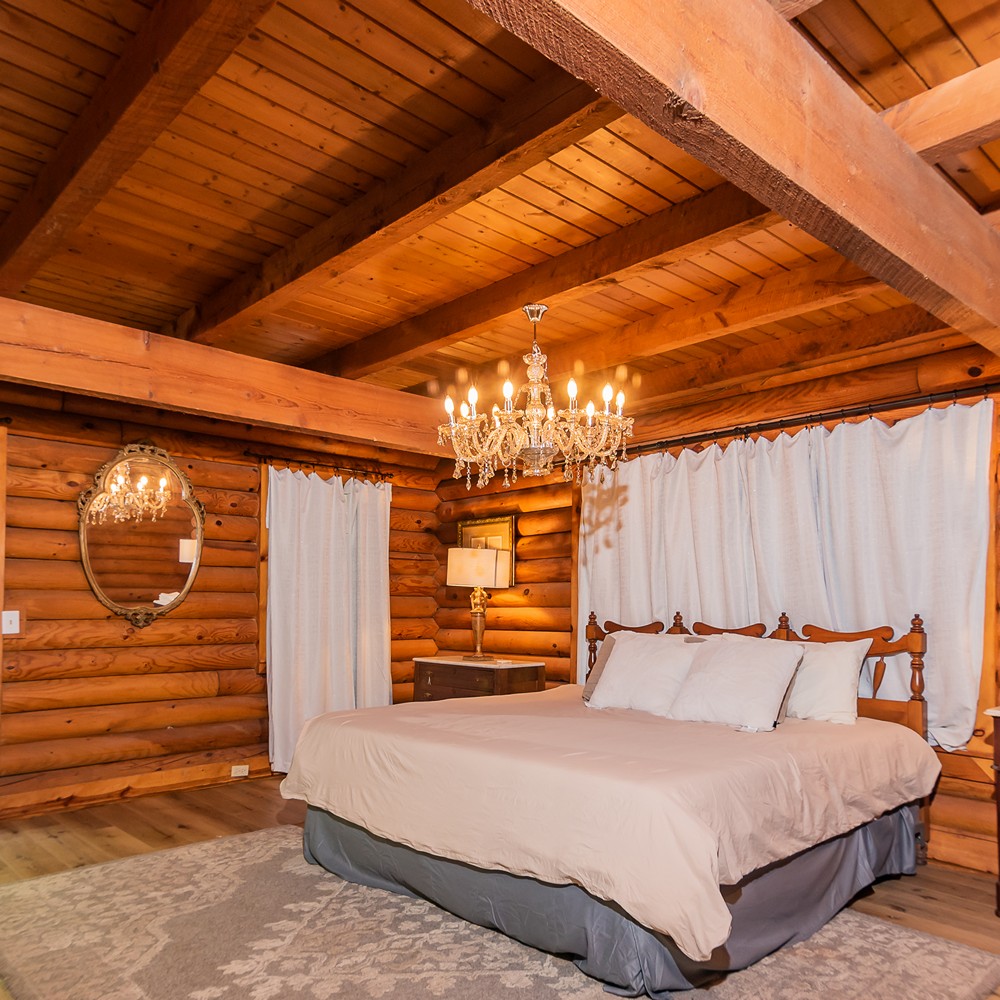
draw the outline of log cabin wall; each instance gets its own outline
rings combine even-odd
[[[438,625],[437,643],[441,652],[465,654],[474,648],[470,624],[469,589],[448,587],[445,581],[446,550],[457,543],[457,528],[459,520],[514,515],[515,586],[491,592],[486,619],[484,650],[504,656],[544,659],[548,684],[566,683],[575,678],[573,652],[576,533],[579,491],[558,475],[535,485],[535,481],[522,479],[509,489],[498,486],[467,490],[464,480],[447,479],[438,488],[438,538],[442,546],[436,621]]]
[[[197,430],[174,429],[135,422],[135,414],[121,407],[126,420],[110,419],[114,405],[76,402],[81,408],[101,411],[100,419],[61,411],[65,403],[54,395],[31,393],[52,406],[41,410],[4,401],[24,396],[8,387],[0,395],[0,420],[7,425],[6,497],[5,608],[22,612],[22,634],[4,637],[0,681],[0,816],[20,815],[163,790],[233,780],[232,767],[245,765],[250,776],[269,774],[263,601],[266,560],[261,482],[264,465],[252,452],[276,449]],[[189,477],[207,512],[202,563],[189,596],[178,608],[141,630],[107,611],[90,591],[79,556],[77,498],[93,481],[94,474],[124,443],[146,440],[167,451]],[[436,473],[383,463],[380,470],[393,476],[390,571],[393,656],[434,652],[437,569]],[[393,688],[395,697],[411,697],[405,685]]]

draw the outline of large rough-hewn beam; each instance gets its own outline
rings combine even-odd
[[[769,206],[963,333],[1000,353],[1000,236],[927,164],[864,105],[815,50],[763,0],[547,0],[470,0],[471,4]],[[920,206],[912,212],[899,212],[900,204]]]
[[[423,454],[444,456],[448,452],[436,443],[436,425],[441,418],[438,402],[262,360],[7,299],[0,299],[0,379],[209,417],[377,444]]]
[[[350,269],[548,158],[551,154],[623,116],[622,110],[556,68],[506,101],[496,117],[446,141],[388,182],[380,183],[343,210],[268,258],[259,268],[247,273],[183,316],[166,332],[176,336],[210,342],[221,334],[265,316],[309,290]]]
[[[92,209],[153,142],[229,56],[274,0],[160,0],[25,196],[18,201],[0,230],[0,295],[16,295]]]

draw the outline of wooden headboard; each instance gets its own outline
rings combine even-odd
[[[895,639],[892,626],[884,626],[853,632],[838,632],[811,625],[803,626],[801,636],[792,630],[788,617],[784,612],[779,616],[778,627],[768,634],[766,625],[759,623],[741,627],[725,628],[697,622],[688,631],[678,611],[666,633],[704,635],[730,633],[759,638],[764,637],[802,642],[829,642],[867,639],[871,642],[865,659],[874,660],[872,672],[873,693],[871,698],[858,698],[858,716],[896,722],[912,729],[926,740],[927,734],[926,703],[923,697],[924,686],[923,675],[926,635],[920,615],[913,615],[908,632]],[[895,655],[909,655],[911,697],[906,701],[876,698],[886,667],[885,657]],[[596,660],[599,641],[617,631],[632,631],[655,634],[664,632],[663,622],[653,622],[640,626],[627,626],[611,621],[598,625],[596,613],[591,611],[586,628],[588,647],[588,675]]]

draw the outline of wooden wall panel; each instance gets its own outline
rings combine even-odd
[[[0,815],[51,808],[68,801],[95,801],[141,790],[230,778],[232,763],[246,764],[252,773],[267,773],[265,679],[257,672],[258,606],[259,468],[242,456],[243,445],[232,441],[211,459],[175,449],[170,452],[192,480],[196,495],[206,504],[205,559],[187,601],[179,609],[142,630],[109,613],[91,593],[80,562],[76,501],[100,467],[118,451],[120,440],[97,444],[74,434],[74,420],[63,415],[45,415],[45,437],[33,437],[31,423],[20,413],[16,431],[9,434],[5,566],[8,605],[22,611],[24,630],[4,644],[2,672],[4,711],[0,721]],[[148,427],[134,438],[160,444],[156,428]]]
[[[7,407],[0,392],[0,416],[7,416],[11,431],[0,430],[10,445],[1,500],[7,506],[0,528],[7,538],[2,565],[7,607],[21,610],[25,623],[22,635],[5,638],[0,667],[0,816],[18,815],[161,790],[232,780],[233,765],[246,765],[250,776],[269,774],[264,605],[266,557],[262,473],[268,464],[283,465],[281,456],[251,454],[246,441],[173,428],[114,421],[116,412],[133,419],[134,409],[101,404],[101,419],[85,419],[56,407],[33,411],[23,401]],[[167,450],[189,477],[207,512],[202,563],[190,593],[181,606],[143,630],[108,612],[92,594],[80,562],[76,498],[93,482],[94,474],[127,441],[147,440]],[[412,656],[436,653],[439,558],[436,479],[415,456],[414,467],[367,463],[394,476],[390,542],[392,669],[394,698],[412,699]],[[93,404],[64,396],[63,407]]]
[[[457,541],[457,521],[472,518],[513,515],[515,520],[515,586],[493,592],[487,610],[484,650],[506,656],[544,659],[548,684],[568,683],[574,676],[572,599],[575,558],[573,531],[577,491],[559,475],[539,483],[522,479],[508,490],[499,485],[467,491],[464,482],[446,481],[439,486],[438,537],[445,549]],[[442,583],[437,592],[437,642],[442,652],[465,654],[474,648],[470,625],[468,588],[451,588]]]

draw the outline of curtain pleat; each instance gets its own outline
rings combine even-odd
[[[931,740],[950,750],[964,746],[973,730],[982,662],[991,478],[989,460],[993,418],[992,401],[932,409],[890,426],[876,419],[752,440],[671,455],[647,455],[623,464],[611,475],[584,484],[580,542],[578,662],[586,663],[582,635],[587,613],[632,624],[658,619],[668,624],[677,609],[689,619],[734,626],[760,621],[773,628],[781,611],[789,614],[794,628],[810,623],[846,631],[886,624],[904,632],[914,612],[923,616],[930,638],[925,675]],[[909,697],[909,667],[892,663],[879,694],[889,697]]]
[[[267,516],[269,534],[267,590],[267,669],[271,765],[275,771],[287,772],[302,724],[323,712],[390,704],[391,700],[388,544],[391,486],[358,480],[324,479],[314,473],[270,468]]]

